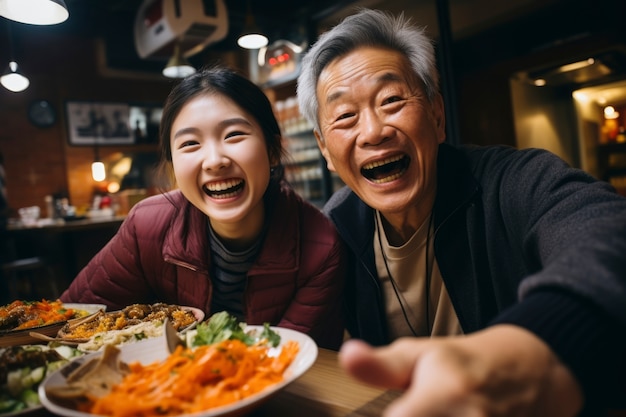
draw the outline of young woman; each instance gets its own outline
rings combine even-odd
[[[333,226],[320,211],[293,192],[283,180],[281,133],[268,99],[258,87],[244,77],[227,68],[213,68],[201,71],[185,79],[175,86],[166,101],[160,127],[160,142],[163,166],[173,175],[177,189],[142,201],[134,206],[118,232],[78,275],[61,297],[66,302],[105,303],[111,311],[135,303],[163,302],[200,308],[208,315],[225,310],[250,324],[268,323],[308,333],[321,347],[337,349],[343,338],[343,323],[340,304],[345,266],[342,246]]]

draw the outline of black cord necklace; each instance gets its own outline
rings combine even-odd
[[[428,222],[428,226],[426,238],[425,259],[425,320],[426,330],[430,336],[431,329],[429,313],[430,309],[430,290],[431,268],[429,255],[430,249],[430,243],[433,215],[431,211]],[[397,284],[394,279],[389,268],[387,258],[382,243],[381,233],[384,233],[384,228],[382,224],[378,224],[378,214],[375,217],[378,233],[378,241],[386,271],[405,320],[412,334],[417,337],[418,335],[410,321]]]

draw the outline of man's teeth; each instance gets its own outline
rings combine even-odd
[[[400,155],[396,156],[387,158],[383,160],[371,162],[367,164],[362,168],[366,170],[373,169],[380,166],[391,163],[396,162],[402,159],[404,157]]]
[[[377,184],[380,184],[392,181],[400,177],[401,175],[401,173],[397,173],[380,179],[372,179],[371,181]]]
[[[376,184],[382,184],[394,181],[401,177],[406,172],[408,163],[408,157],[401,155],[398,155],[389,157],[382,160],[374,161],[368,163],[362,167],[361,172],[364,177]]]

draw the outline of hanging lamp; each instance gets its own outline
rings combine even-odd
[[[23,75],[19,70],[18,64],[14,61],[10,61],[8,66],[6,70],[0,78],[0,83],[8,90],[14,92],[19,92],[24,91],[28,87],[30,83],[28,78]]]
[[[91,166],[92,176],[94,180],[94,181],[99,182],[103,181],[106,177],[106,173],[104,163],[100,161],[94,161]]]
[[[264,35],[262,33],[256,24],[250,3],[248,1],[248,9],[244,29],[241,36],[238,38],[237,43],[240,47],[247,49],[259,49],[268,45],[268,38]]]
[[[20,92],[25,90],[29,86],[30,82],[28,78],[22,74],[17,63],[13,57],[13,43],[10,22],[7,22],[7,27],[11,59],[6,69],[0,77],[0,83],[8,90],[14,92]]]
[[[91,169],[92,177],[94,181],[99,182],[103,181],[106,177],[106,171],[104,163],[100,160],[98,149],[98,141],[96,138],[96,142],[94,148],[94,161],[91,165]]]
[[[8,19],[23,23],[38,25],[52,25],[64,22],[70,15],[64,0],[0,0],[0,15]]]
[[[185,59],[181,53],[179,43],[176,43],[174,47],[174,55],[170,58],[162,72],[164,76],[171,78],[183,78],[196,72],[196,69]]]

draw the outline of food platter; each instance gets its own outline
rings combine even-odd
[[[6,381],[0,381],[0,417],[12,417],[30,414],[43,408],[38,399],[37,389],[38,385],[43,379],[45,375],[58,369],[64,364],[83,354],[73,348],[65,346],[51,347],[47,345],[21,345],[0,348],[0,362],[5,374]]]
[[[16,330],[0,331],[0,347],[4,347],[37,343],[41,343],[41,340],[31,335],[32,331],[46,336],[53,337],[69,322],[85,319],[85,317],[58,322],[45,325]],[[106,306],[102,304],[91,304],[69,303],[63,303],[64,308],[87,312],[89,316],[106,310]]]
[[[89,350],[81,349],[81,344],[75,341],[68,341],[59,336],[63,327],[77,325],[91,321],[94,317],[115,312],[106,313],[106,305],[97,304],[63,303],[63,307],[81,311],[83,316],[79,318],[54,323],[44,326],[32,327],[15,331],[5,331],[0,334],[0,353],[5,349],[23,348],[27,349],[34,348],[48,349],[52,347],[61,349],[65,348],[65,352],[72,350],[79,357],[90,354]],[[166,305],[172,310],[185,310],[187,314],[191,312],[196,321],[178,330],[181,335],[193,328],[204,319],[204,312],[197,308],[172,305]],[[31,414],[37,410],[41,410],[43,406],[37,401],[31,400],[25,407],[16,411],[0,412],[0,417],[16,417]],[[156,348],[162,338],[148,338],[142,341],[146,345],[136,350],[138,356],[142,356],[152,352],[159,352]],[[7,394],[0,391],[0,407],[3,407],[3,402]],[[4,382],[0,380],[0,389],[5,390]],[[8,397],[11,401],[17,398],[15,394]],[[32,387],[36,392],[38,383]],[[78,358],[73,356],[70,360],[74,361]],[[133,352],[133,348],[128,348],[129,352]],[[47,342],[54,342],[49,344],[42,344]],[[131,342],[128,346],[136,344]],[[6,406],[11,407],[7,402]],[[150,354],[146,358],[150,358]],[[2,410],[8,408],[0,408]]]
[[[68,323],[59,330],[55,339],[65,344],[78,346],[82,350],[87,353],[99,350],[106,344],[120,345],[158,336],[163,332],[162,324],[165,318],[169,318],[171,324],[175,324],[175,330],[182,334],[193,328],[204,319],[205,315],[203,311],[193,307],[157,303],[152,305],[140,304],[135,304],[120,310],[95,314],[75,325]],[[132,319],[127,318],[132,307],[139,307],[146,309],[141,319],[136,318]]]
[[[253,395],[228,405],[218,407],[192,414],[179,417],[223,417],[242,414],[259,406],[262,402],[294,381],[307,371],[314,363],[318,354],[318,349],[314,341],[307,335],[290,329],[270,327],[281,336],[281,342],[277,347],[270,350],[269,355],[278,355],[285,344],[290,341],[298,342],[299,350],[293,361],[284,373],[282,381],[276,383]],[[120,347],[120,359],[125,363],[140,362],[145,364],[150,361],[159,361],[164,359],[170,354],[163,337],[152,340],[147,340]],[[67,384],[68,365],[62,368],[48,376],[39,386],[39,396],[43,406],[53,413],[69,417],[92,417],[92,414],[76,410],[54,400],[45,395],[48,389]],[[88,361],[101,356],[103,352],[96,352],[74,360],[70,366],[74,368]],[[247,326],[246,330],[254,330],[261,331],[264,326]]]

